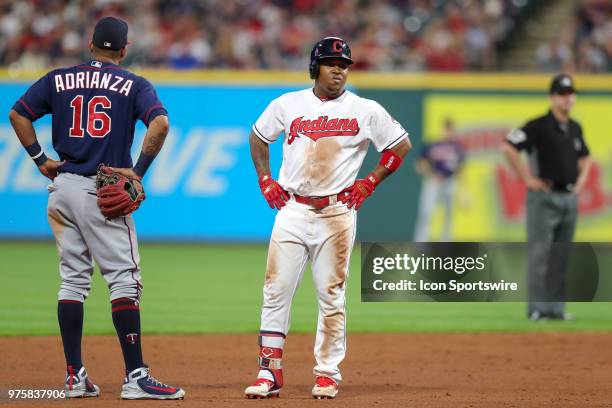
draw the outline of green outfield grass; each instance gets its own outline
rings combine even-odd
[[[266,247],[254,245],[203,245],[141,244],[144,291],[142,302],[143,331],[150,333],[230,333],[253,332],[258,331],[266,253]],[[493,331],[578,330],[612,330],[612,303],[572,303],[567,308],[578,316],[575,322],[554,322],[535,323],[525,320],[523,303],[360,303],[359,251],[355,250],[351,264],[352,275],[349,279],[347,303],[349,332],[470,332]],[[55,245],[49,242],[0,242],[1,275],[3,280],[3,288],[0,300],[0,335],[49,335],[58,333],[56,317],[56,295],[59,283],[57,255]],[[85,334],[109,334],[114,332],[111,318],[106,285],[97,270],[92,292],[86,304]],[[292,332],[313,332],[316,326],[317,309],[311,273],[308,269],[294,301],[292,323]]]

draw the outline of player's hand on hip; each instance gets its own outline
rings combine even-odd
[[[52,180],[57,176],[59,167],[63,165],[66,161],[57,161],[49,158],[40,166],[38,166],[40,172],[46,177]]]
[[[537,191],[550,192],[551,190],[550,186],[543,180],[537,177],[530,176],[526,181],[527,187],[527,188],[532,191]]]
[[[280,186],[277,181],[272,178],[269,174],[265,174],[259,178],[259,184],[261,191],[265,198],[271,208],[275,208],[280,209],[285,206],[287,201],[289,200],[289,196],[285,190]]]
[[[135,179],[140,181],[141,177],[136,174],[132,168],[119,168],[109,167],[109,169],[130,179]]]
[[[340,194],[340,201],[347,204],[348,208],[354,208],[358,210],[366,199],[371,196],[379,182],[374,174],[370,174],[365,178],[356,180],[354,184]]]

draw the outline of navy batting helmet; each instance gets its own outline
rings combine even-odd
[[[309,69],[311,79],[316,79],[319,74],[319,61],[326,58],[340,58],[346,60],[350,66],[353,62],[351,55],[351,51],[346,41],[338,37],[326,37],[316,43],[311,52],[311,55]]]

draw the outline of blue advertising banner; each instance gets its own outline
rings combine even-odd
[[[162,150],[144,180],[147,198],[135,215],[139,239],[229,241],[264,241],[269,237],[275,211],[271,210],[259,192],[256,175],[251,161],[248,140],[252,124],[271,100],[284,93],[298,88],[267,86],[219,86],[188,84],[157,86],[158,92],[169,113],[171,129]],[[21,146],[8,121],[8,113],[12,105],[25,91],[29,83],[0,83],[0,181],[0,238],[48,238],[52,236],[46,217],[47,188],[48,180],[43,177]],[[47,154],[55,158],[51,143],[51,121],[48,115],[35,123],[39,140]],[[271,145],[271,168],[276,178],[280,165],[282,143]],[[146,129],[139,123],[131,157],[137,158]]]

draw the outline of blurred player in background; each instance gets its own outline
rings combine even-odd
[[[546,319],[570,320],[574,317],[564,311],[565,275],[576,225],[578,196],[586,182],[591,163],[588,149],[579,123],[569,117],[576,100],[573,77],[561,73],[553,78],[550,87],[550,111],[544,115],[528,122],[524,126],[509,133],[502,149],[511,167],[526,184],[528,189],[527,204],[528,278],[528,317],[535,321]],[[529,167],[520,157],[521,150],[529,153]]]
[[[417,172],[422,175],[424,180],[422,186],[416,223],[414,239],[415,242],[426,242],[430,240],[431,226],[433,214],[438,204],[442,204],[444,209],[444,216],[441,241],[447,242],[451,240],[453,203],[454,199],[458,175],[465,160],[465,152],[460,143],[455,140],[456,134],[454,123],[449,117],[444,120],[444,136],[442,140],[425,146],[416,165]]]
[[[108,219],[98,209],[95,176],[99,165],[103,162],[126,177],[141,179],[164,143],[169,127],[167,113],[151,84],[145,79],[123,69],[119,65],[126,55],[128,27],[124,21],[113,17],[104,17],[96,24],[89,48],[94,58],[77,66],[51,71],[35,83],[15,104],[9,115],[17,136],[43,175],[54,181],[49,187],[48,220],[55,236],[60,259],[60,286],[57,312],[67,366],[65,387],[67,397],[97,397],[101,391],[89,378],[81,357],[81,346],[84,312],[83,304],[90,291],[95,259],[109,287],[113,321],[122,349],[127,374],[120,394],[123,399],[182,399],[185,393],[182,389],[163,384],[150,375],[149,367],[143,363],[139,305],[142,288],[138,248],[134,222],[131,215]],[[33,122],[50,112],[52,116],[52,141],[61,161],[48,158],[38,143]],[[130,154],[136,122],[139,118],[148,128],[139,159],[133,169]]]

